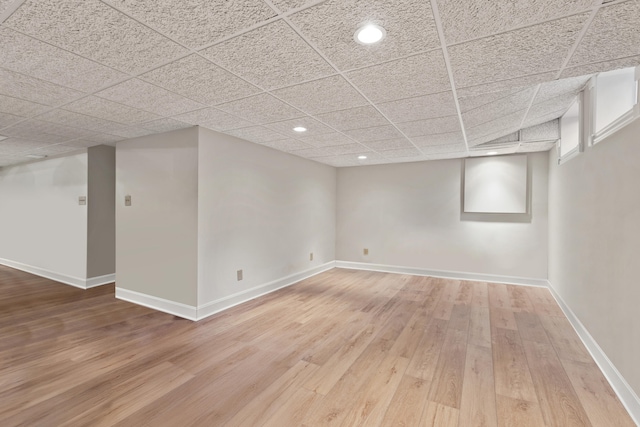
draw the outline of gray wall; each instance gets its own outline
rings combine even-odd
[[[115,273],[115,147],[101,145],[88,148],[88,204],[87,241],[87,277],[91,278]]]
[[[529,154],[532,177],[532,222],[489,222],[461,220],[460,209],[461,173],[462,163],[461,159],[347,168],[338,168],[337,227],[336,254],[338,260],[461,272],[511,276],[539,279],[547,279],[547,192],[548,162],[546,153]],[[369,255],[363,255],[363,248],[369,248]]]
[[[580,155],[559,166],[556,165],[554,151],[550,154],[549,203],[549,280],[552,286],[573,311],[634,390],[640,394],[640,370],[637,365],[640,358],[640,287],[638,283],[638,255],[640,251],[640,139],[640,121],[636,121]]]

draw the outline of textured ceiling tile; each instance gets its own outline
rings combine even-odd
[[[84,130],[54,123],[31,119],[19,123],[8,128],[2,130],[3,135],[35,141],[41,141],[49,143],[58,143],[73,139],[89,136],[93,134],[93,131]]]
[[[48,44],[6,28],[0,28],[0,63],[4,68],[67,87],[86,92],[94,91],[128,77],[125,74]]]
[[[292,9],[296,9],[314,1],[312,0],[272,0],[272,3],[282,12],[286,12]]]
[[[96,95],[103,98],[139,109],[155,113],[161,116],[174,116],[189,111],[202,108],[201,104],[138,79],[132,79],[99,92]]]
[[[207,105],[213,105],[245,97],[257,93],[259,89],[199,56],[194,54],[171,63],[149,72],[141,75],[140,78],[164,88]]]
[[[505,144],[498,146],[491,146],[483,147],[485,146],[476,147],[470,151],[470,155],[475,157],[484,156],[488,155],[488,151],[492,152],[492,155],[498,154],[499,155],[512,154],[518,151],[520,143],[511,144]]]
[[[305,114],[283,102],[268,94],[261,94],[255,96],[219,105],[218,108],[222,110],[258,124],[261,124],[290,119],[304,116]]]
[[[70,146],[61,144],[59,145],[52,145],[38,149],[30,151],[29,154],[50,156],[59,155],[59,154],[68,153],[75,151],[78,151],[82,148],[75,146]]]
[[[517,111],[523,111],[527,109],[532,99],[535,92],[535,88],[531,88],[526,90],[520,91],[506,98],[501,99],[466,112],[462,114],[465,127],[474,127],[484,123],[492,121]]]
[[[316,52],[283,20],[279,20],[204,50],[201,53],[234,73],[255,84],[267,89],[292,85],[300,82],[334,74],[335,70]]]
[[[599,73],[601,72],[624,68],[633,67],[640,65],[640,56],[632,56],[632,57],[616,60],[599,62],[595,63],[567,68],[562,72],[561,78],[567,78],[577,76],[581,76]]]
[[[328,156],[333,155],[325,149],[321,148],[309,148],[305,149],[292,151],[290,153],[300,157],[307,158],[314,158]]]
[[[415,148],[405,148],[403,149],[396,149],[381,151],[380,153],[383,157],[392,158],[400,158],[413,157],[422,156],[422,152]]]
[[[313,148],[310,146],[300,141],[293,139],[285,139],[281,140],[278,140],[266,142],[263,145],[282,151],[286,151],[286,152],[306,149]]]
[[[589,8],[595,2],[591,0],[550,0],[503,1],[469,0],[438,0],[438,7],[442,21],[445,37],[447,44],[457,43],[465,40],[478,38],[505,31],[512,28],[529,25],[533,22],[546,21],[555,17],[577,13]]]
[[[330,0],[299,12],[289,18],[341,71],[373,64],[408,55],[415,52],[439,47],[440,43],[432,13],[430,1],[399,0],[391,2],[382,0],[347,1]],[[358,27],[365,22],[375,23],[386,29],[387,37],[380,43],[368,46],[360,45],[354,41],[353,36]]]
[[[534,102],[527,116],[527,119],[534,119],[542,116],[546,116],[552,112],[561,111],[560,115],[562,115],[571,105],[576,99],[577,95],[573,93],[563,94],[553,98],[546,100],[543,102]],[[557,116],[553,118],[560,117]]]
[[[520,134],[519,132],[515,132],[510,134],[509,134],[500,138],[498,138],[489,142],[489,144],[494,143],[498,144],[512,142],[518,142],[520,138]]]
[[[174,119],[193,125],[199,125],[209,129],[224,131],[231,129],[250,127],[252,123],[215,108],[206,108],[174,116]]]
[[[185,128],[192,127],[192,125],[176,120],[169,118],[164,118],[155,120],[141,124],[140,126],[148,130],[158,133],[162,133]]]
[[[333,155],[337,155],[352,154],[360,153],[364,151],[368,151],[367,148],[360,144],[356,143],[353,143],[345,145],[335,146],[326,147],[325,150],[329,152]]]
[[[520,133],[522,141],[534,141],[557,140],[560,136],[560,129],[559,120],[552,120],[538,125],[522,129]]]
[[[398,123],[397,126],[406,136],[411,137],[446,133],[455,132],[460,130],[460,123],[457,114],[456,116],[452,116],[402,123]]]
[[[640,32],[638,28],[640,20],[640,2],[633,0],[601,8],[595,17],[571,59],[569,66],[598,62],[637,55],[640,55]]]
[[[35,103],[12,97],[0,95],[0,112],[25,117],[29,117],[40,114],[51,108],[44,105]]]
[[[464,113],[470,110],[475,109],[494,102],[505,99],[523,90],[528,90],[521,88],[515,88],[497,92],[491,92],[474,95],[459,97],[459,103],[462,113]]]
[[[543,102],[561,95],[577,95],[584,87],[589,80],[591,76],[579,76],[581,77],[576,77],[558,80],[547,82],[542,84],[538,93],[533,103],[538,103]]]
[[[122,71],[131,73],[140,72],[154,65],[186,53],[187,50],[165,37],[97,0],[71,1],[45,0],[27,0],[4,24],[9,27],[30,35]]]
[[[304,136],[299,138],[298,139],[315,147],[325,147],[339,145],[344,145],[349,144],[354,142],[354,140],[340,133],[329,133],[308,137]]]
[[[402,134],[394,127],[390,125],[383,126],[345,131],[345,134],[360,142],[366,142],[382,140],[402,138]]]
[[[415,137],[412,138],[413,143],[420,147],[435,145],[460,144],[464,144],[464,138],[461,131],[455,132]]]
[[[345,110],[338,111],[317,115],[317,118],[330,126],[340,131],[364,128],[375,126],[389,125],[389,121],[372,106],[364,106]]]
[[[57,106],[73,100],[83,95],[83,93],[69,88],[64,87],[38,79],[0,68],[0,93],[7,96],[51,106]]]
[[[167,35],[194,48],[208,44],[275,16],[275,12],[261,0],[248,0],[236,1],[214,0],[109,0],[114,6]]]
[[[466,129],[469,145],[472,146],[478,145],[499,137],[509,134],[518,130],[523,119],[525,112],[526,111],[522,110],[479,125],[474,127],[467,127]]]
[[[106,132],[107,133],[122,137],[120,139],[128,139],[140,137],[156,133],[150,130],[146,129],[139,126],[129,126],[117,124],[114,123],[113,129],[107,129]]]
[[[448,144],[444,145],[430,145],[421,147],[422,152],[426,155],[430,156],[434,154],[440,154],[451,153],[462,154],[462,153],[466,154],[466,149],[464,144]]]
[[[558,72],[553,70],[552,72],[548,72],[499,81],[497,82],[484,84],[457,89],[457,94],[460,100],[461,99],[489,93],[502,92],[509,90],[522,90],[526,88],[531,87],[543,82],[553,80]]]
[[[115,146],[115,142],[122,140],[122,138],[114,135],[100,134],[96,134],[92,136],[87,138],[82,138],[65,142],[64,144],[69,146],[80,147],[88,147],[100,145],[108,145]]]
[[[441,49],[390,62],[353,71],[346,74],[349,79],[373,102],[381,102],[447,91],[451,90],[450,82]]]
[[[12,114],[0,113],[0,128],[2,128],[7,127],[16,123],[22,120],[24,120],[24,117],[17,116]]]
[[[556,147],[556,142],[536,142],[532,143],[521,143],[517,151],[519,153],[535,152],[542,151],[547,151],[551,149]]]
[[[330,133],[334,133],[335,131],[329,127],[314,119],[308,116],[306,117],[301,117],[296,119],[273,123],[265,125],[265,126],[290,138],[302,139],[304,137],[312,137],[318,135]],[[297,132],[292,129],[295,127],[304,127],[308,130],[304,132]]]
[[[492,36],[450,47],[449,52],[454,78],[457,87],[464,87],[502,80],[559,69],[568,54],[589,14],[587,13],[556,20],[498,35]]]
[[[60,109],[56,109],[37,117],[40,120],[64,125],[71,124],[76,127],[97,132],[106,132],[113,130],[114,126],[118,127],[122,126],[110,121],[78,113]]]
[[[316,114],[339,110],[347,109],[368,104],[368,103],[342,76],[333,76],[273,91],[274,95],[310,114]]]
[[[16,1],[14,0],[0,0],[0,15],[2,15],[9,7],[11,5]]]
[[[370,141],[365,143],[365,145],[373,150],[380,151],[392,150],[397,149],[407,149],[415,147],[408,139],[404,138],[398,138],[396,139],[385,140],[375,141]]]
[[[46,142],[17,138],[10,138],[0,142],[0,155],[12,155],[22,153],[31,150],[43,147],[48,144]],[[17,161],[27,161],[21,159]]]
[[[89,96],[64,106],[65,110],[71,111],[123,124],[131,125],[160,118],[158,115],[131,107],[105,99],[93,96]]]
[[[458,114],[451,91],[435,94],[404,99],[380,104],[377,105],[381,112],[392,122],[404,122],[448,116]]]
[[[245,128],[226,131],[227,134],[249,141],[257,143],[264,143],[273,141],[286,139],[286,137],[276,132],[261,126],[254,126]]]

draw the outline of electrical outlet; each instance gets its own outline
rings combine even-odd
[[[85,205],[87,204],[87,200],[86,196],[80,196],[79,199],[79,205]]]
[[[126,195],[125,198],[125,206],[131,206],[132,202],[131,197],[130,195]]]
[[[243,270],[241,269],[242,270],[237,270],[237,281],[242,281],[243,279]]]
[[[314,256],[312,251],[310,254],[310,261],[313,261],[313,258]]]
[[[369,252],[368,248],[364,248],[363,251],[364,255],[368,255],[369,253]]]

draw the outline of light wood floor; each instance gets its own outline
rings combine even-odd
[[[634,425],[547,289],[335,269],[196,323],[114,299],[113,284],[85,291],[0,266],[0,426],[271,426],[275,427],[316,426],[612,426],[621,427]]]

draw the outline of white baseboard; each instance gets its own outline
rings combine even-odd
[[[436,270],[426,269],[413,267],[395,266],[358,262],[340,261],[336,261],[336,267],[341,268],[383,272],[436,277],[474,281],[522,285],[542,287],[547,287],[548,283],[546,279],[529,278],[513,276],[493,275],[487,274],[452,271]]]
[[[278,279],[268,283],[209,302],[198,307],[197,312],[197,319],[200,320],[224,310],[280,289],[294,284],[300,281],[334,268],[336,262],[332,261],[316,267]]]
[[[115,274],[111,274],[100,276],[98,276],[86,279],[86,289],[87,289],[107,284],[112,283],[116,281],[116,274],[114,273]]]
[[[86,279],[84,279],[55,272],[38,267],[33,266],[10,260],[0,258],[0,264],[36,275],[42,277],[79,288],[86,289]]]
[[[553,296],[585,346],[624,406],[636,424],[640,426],[640,399],[634,391],[587,330],[575,314],[555,290],[550,282],[549,288]]]
[[[194,321],[197,320],[197,310],[195,306],[188,305],[145,294],[130,290],[116,287],[115,292],[115,297],[119,299],[150,308],[156,310]]]

